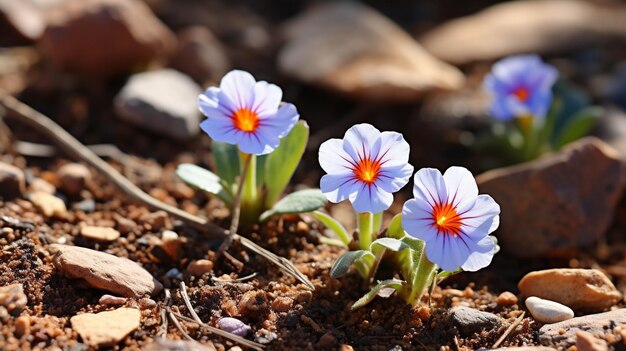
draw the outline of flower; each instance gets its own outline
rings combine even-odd
[[[484,88],[492,97],[490,109],[492,114],[496,119],[504,121],[520,117],[526,117],[545,118],[552,100],[552,87],[558,77],[558,72],[553,66],[543,63],[538,55],[519,55],[503,59],[494,64],[491,73],[487,75],[484,81]]]
[[[407,184],[413,171],[413,166],[408,164],[409,146],[400,133],[394,132],[381,132],[370,124],[361,124],[351,127],[345,134],[344,139],[329,139],[321,145],[319,151],[319,161],[322,168],[327,174],[321,178],[320,187],[328,200],[335,203],[349,199],[356,211],[361,213],[366,212],[377,213],[389,208],[394,199],[392,193],[397,191]]]
[[[443,176],[437,169],[425,168],[418,171],[414,178],[414,199],[409,200],[403,205],[402,222],[404,230],[411,236],[425,241],[426,254],[429,260],[447,271],[453,271],[460,267],[466,271],[476,271],[490,264],[496,249],[496,242],[488,235],[498,228],[500,207],[489,195],[478,195],[478,189],[472,173],[462,167],[450,167]]]
[[[282,96],[282,91],[278,86],[262,81],[257,82],[249,72],[234,70],[225,75],[220,82],[220,87],[209,87],[203,94],[199,95],[199,109],[208,118],[199,125],[213,140],[237,145],[242,152],[250,154],[261,155],[270,153],[280,144],[280,138],[286,136],[298,120],[299,115],[294,105],[287,103],[281,104]]]

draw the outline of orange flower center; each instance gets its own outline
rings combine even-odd
[[[528,100],[529,96],[529,91],[527,88],[523,87],[518,87],[513,93],[518,99],[518,100],[522,102],[526,102]]]
[[[371,184],[375,182],[379,175],[381,164],[379,160],[372,161],[369,157],[360,160],[356,166],[352,170],[356,178],[364,183]]]
[[[433,209],[432,213],[434,224],[438,231],[438,233],[442,233],[454,236],[458,236],[461,231],[462,220],[461,216],[457,213],[455,208],[449,203],[444,204],[446,205],[437,204]]]
[[[247,108],[241,108],[234,112],[232,117],[234,125],[238,129],[244,132],[254,132],[259,124],[259,119],[257,113]]]

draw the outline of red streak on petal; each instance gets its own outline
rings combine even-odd
[[[352,170],[356,179],[365,183],[369,185],[375,182],[378,177],[380,173],[381,164],[380,160],[372,160],[368,157],[362,159],[356,164]]]
[[[259,125],[259,118],[256,112],[252,111],[247,108],[241,108],[234,112],[232,118],[235,128],[236,128],[244,132],[254,132]]]
[[[432,214],[433,224],[438,231],[438,233],[441,233],[454,236],[458,236],[461,232],[461,227],[463,218],[458,214],[456,210],[451,203],[447,203],[444,205],[437,203],[433,208]]]

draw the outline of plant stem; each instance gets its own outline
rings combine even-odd
[[[410,283],[410,292],[406,300],[415,306],[419,303],[424,292],[431,283],[434,278],[436,271],[438,267],[427,258],[425,252],[423,251],[420,256],[416,271],[414,273],[412,281]]]
[[[374,233],[377,233],[381,231],[382,227],[383,215],[383,211],[376,213],[373,216],[373,223],[372,225]]]
[[[240,153],[240,159],[242,163],[242,170],[239,188],[243,190],[241,197],[241,206],[243,210],[243,221],[247,223],[252,223],[258,219],[258,197],[256,179],[256,155],[250,154]]]
[[[236,233],[239,225],[241,210],[242,196],[243,190],[245,186],[247,175],[249,171],[252,161],[253,155],[248,155],[244,157],[242,169],[242,174],[241,174],[236,194],[233,203],[232,213],[231,220],[231,224],[229,228],[229,235]]]
[[[373,214],[368,212],[357,213],[358,222],[359,240],[359,245],[361,249],[365,250],[369,250],[370,244],[372,243],[373,229]]]

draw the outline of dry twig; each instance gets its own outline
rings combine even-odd
[[[89,164],[110,180],[116,186],[129,197],[155,210],[161,210],[195,227],[201,232],[211,236],[223,239],[227,238],[227,231],[220,227],[209,222],[205,219],[191,214],[176,207],[167,204],[147,194],[81,143],[66,131],[49,118],[9,95],[0,95],[0,103],[7,111],[7,116],[25,124],[45,135],[55,144],[70,156]],[[277,266],[285,273],[294,277],[313,291],[315,286],[288,260],[278,256],[236,233],[230,234],[234,240],[239,240],[245,248],[258,254]]]
[[[520,324],[523,319],[525,315],[525,312],[521,312],[523,313],[512,323],[498,340],[494,343],[493,347],[494,349],[499,347],[500,345],[516,327]]]

